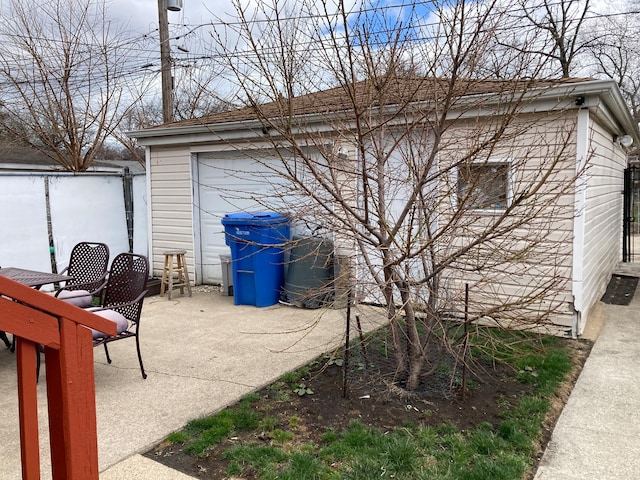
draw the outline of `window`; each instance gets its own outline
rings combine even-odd
[[[459,167],[457,187],[458,205],[464,205],[469,208],[483,210],[497,210],[506,208],[510,199],[510,164],[506,162],[489,161],[482,163],[472,163]]]

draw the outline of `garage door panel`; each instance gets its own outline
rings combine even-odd
[[[229,158],[229,154],[217,158],[211,153],[199,155],[198,162],[200,223],[201,237],[202,279],[204,283],[218,283],[222,281],[222,271],[220,261],[220,254],[229,254],[229,249],[225,243],[224,228],[221,221],[225,214],[243,211],[262,211],[276,208],[282,201],[278,201],[273,194],[280,182],[268,167],[240,154],[235,158]]]

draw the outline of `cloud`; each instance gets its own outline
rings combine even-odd
[[[110,17],[128,27],[133,34],[141,34],[152,32],[157,29],[158,21],[158,0],[109,0],[108,7]],[[204,2],[196,0],[183,0],[183,9],[179,12],[168,11],[168,19],[171,28],[183,25],[193,26],[211,22],[214,15],[224,15],[229,6],[229,2]]]

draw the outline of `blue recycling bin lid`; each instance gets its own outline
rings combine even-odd
[[[252,225],[257,226],[278,224],[277,225],[290,222],[290,218],[284,215],[274,212],[240,212],[236,213],[225,214],[221,221],[222,225]]]

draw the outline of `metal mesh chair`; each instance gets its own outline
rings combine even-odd
[[[109,249],[106,244],[97,242],[80,242],[72,250],[68,267],[60,273],[74,277],[62,287],[56,291],[55,296],[60,299],[84,308],[90,306],[94,297],[99,297],[106,283],[107,269],[109,258]]]
[[[0,340],[1,340],[5,343],[6,347],[11,349],[13,352],[13,347],[12,343],[9,339],[5,331],[0,330]]]
[[[2,340],[5,344],[7,348],[11,348],[11,343],[8,338],[5,331],[0,330],[0,340]]]
[[[146,256],[127,253],[121,253],[114,258],[103,293],[100,306],[89,310],[116,323],[118,334],[114,336],[106,336],[103,332],[93,331],[94,346],[104,345],[107,361],[111,363],[107,345],[109,343],[126,338],[135,337],[137,351],[142,377],[146,379],[140,348],[139,336],[140,318],[144,298],[147,292],[147,285],[149,266]]]

